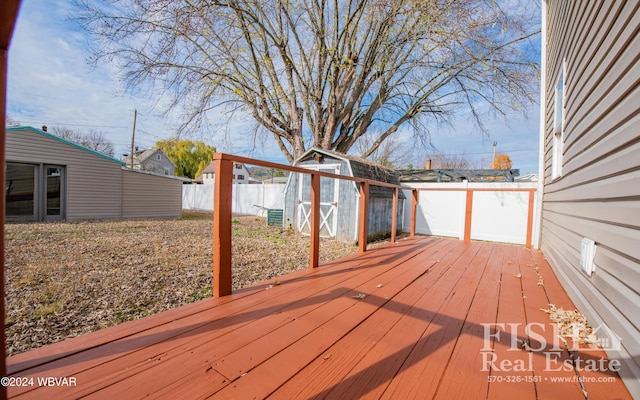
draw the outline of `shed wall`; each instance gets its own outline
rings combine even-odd
[[[351,242],[355,241],[357,227],[356,223],[357,207],[357,198],[355,195],[356,191],[353,182],[341,180],[338,183],[337,218],[335,239],[340,241]],[[292,173],[286,189],[285,198],[284,223],[285,227],[292,226],[297,230],[298,217],[299,209],[298,205],[299,189],[299,179],[300,174]],[[340,169],[339,174],[350,176],[350,172],[348,164],[343,160],[331,157],[325,156],[322,165],[339,165]],[[303,167],[307,165],[312,166],[320,165],[313,160],[304,160],[296,165]],[[306,187],[302,190],[310,191],[310,187]],[[327,177],[320,181],[327,181]]]
[[[117,161],[95,154],[52,137],[42,134],[30,129],[7,130],[6,145],[6,162],[36,163],[60,165],[66,167],[66,219],[71,221],[83,219],[106,218],[119,218],[121,214],[120,198],[121,194],[122,177],[120,171],[122,166]]]
[[[182,214],[182,181],[174,178],[148,174],[122,169],[123,187],[123,218],[130,218],[155,217],[169,217],[180,218]]]
[[[344,242],[356,242],[358,238],[359,208],[359,188],[357,183],[345,180],[339,180],[338,185],[337,212],[337,226],[335,239]],[[370,191],[368,233],[368,237],[372,239],[389,236],[391,229],[392,189],[370,185]],[[372,175],[367,178],[379,180],[384,178],[379,169],[375,168],[367,168],[360,163],[349,162],[325,154],[321,164],[312,159],[301,160],[297,166],[340,165],[340,175],[349,176],[362,176],[372,172]],[[298,199],[299,193],[299,174],[292,173],[285,194],[285,202],[284,223],[285,227],[292,226],[296,229],[299,215]],[[403,224],[404,194],[401,194],[398,201],[397,218],[397,233],[401,232]],[[310,187],[304,187],[302,191],[309,191]],[[321,183],[327,179],[322,177]]]
[[[610,358],[622,362],[621,376],[634,397],[640,398],[640,262],[640,145],[640,65],[638,61],[640,14],[638,1],[548,1],[546,14],[547,30],[546,71],[544,121],[544,186],[541,237],[541,248],[578,309],[587,316],[594,327],[604,324],[621,338],[621,349],[607,349]],[[552,179],[555,103],[555,90],[565,64],[564,77],[564,140],[561,159],[561,176]],[[595,272],[591,277],[582,272],[580,264],[581,240],[586,237],[596,241]]]

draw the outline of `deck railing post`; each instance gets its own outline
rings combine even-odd
[[[414,238],[416,231],[416,219],[417,207],[419,199],[419,192],[415,187],[412,191],[411,215],[410,232],[410,236]]]
[[[397,215],[397,209],[398,197],[399,189],[397,188],[393,188],[392,212],[391,225],[391,243],[395,243],[396,239],[396,235]]]
[[[464,243],[470,243],[471,237],[471,223],[472,219],[473,197],[473,190],[467,188],[466,195],[465,220],[464,233]]]
[[[533,221],[534,205],[535,190],[529,190],[528,207],[528,213],[526,239],[526,248],[531,249],[532,245]]]
[[[362,253],[366,252],[368,233],[368,215],[369,193],[369,182],[365,181],[360,183],[360,199],[359,238],[358,242],[359,252]]]
[[[9,44],[20,4],[19,1],[5,2],[3,5],[2,37],[0,39],[3,43],[0,53],[0,105],[2,114],[0,132],[0,162],[2,169],[0,172],[0,181],[5,182],[5,170],[6,148],[5,146],[6,134],[5,124],[6,120],[6,100],[7,78],[7,61]],[[0,271],[0,285],[2,285],[2,290],[0,302],[0,315],[2,319],[2,325],[0,335],[0,346],[2,346],[2,363],[0,366],[0,376],[5,377],[7,372],[6,363],[5,303],[5,292],[6,294],[4,266],[5,258],[5,238],[4,234],[5,212],[5,197],[0,198],[0,205],[2,212],[0,218],[3,228],[0,237],[1,246],[0,251],[0,260],[3,266],[2,271]],[[0,387],[0,398],[7,398],[7,390],[5,384]]]
[[[311,172],[311,188],[310,233],[310,267],[314,268],[318,267],[319,261],[319,247],[320,225],[320,175]]]
[[[232,228],[232,183],[233,161],[221,159],[216,159],[215,164],[216,170],[214,182],[214,204],[213,227],[213,246],[214,264],[213,293],[215,297],[219,297],[228,295],[232,293]]]

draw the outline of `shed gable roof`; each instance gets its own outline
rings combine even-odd
[[[314,154],[318,153],[344,161],[348,163],[353,177],[369,179],[387,183],[400,184],[399,175],[397,171],[388,168],[369,160],[355,156],[342,154],[314,147],[312,147],[296,160],[294,164],[314,158]],[[369,192],[372,197],[392,197],[393,193],[392,189],[374,185],[371,185]],[[404,199],[405,197],[401,190],[398,197]]]

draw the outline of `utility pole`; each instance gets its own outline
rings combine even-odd
[[[134,109],[134,116],[133,127],[131,145],[131,149],[130,158],[131,162],[130,164],[130,168],[133,169],[134,165],[134,149],[135,135],[136,125],[137,113],[137,109]]]
[[[497,143],[495,140],[493,143],[493,153],[492,162],[490,168],[491,169],[495,169],[495,165],[496,151]]]

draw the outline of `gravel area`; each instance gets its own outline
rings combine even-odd
[[[8,224],[5,228],[6,242],[6,316],[7,354],[11,355],[193,302],[212,295],[212,215],[208,213],[186,213],[181,220],[90,221],[74,223]],[[235,289],[276,277],[295,270],[308,267],[309,238],[280,228],[267,226],[266,218],[251,216],[236,216],[233,221],[233,285]],[[321,243],[320,261],[328,261],[355,252],[357,246],[324,239]]]

